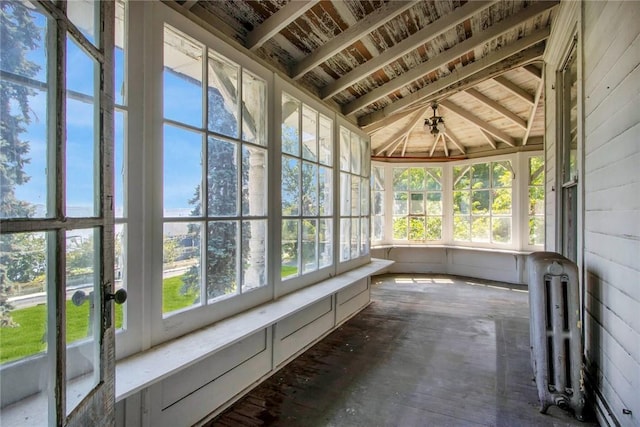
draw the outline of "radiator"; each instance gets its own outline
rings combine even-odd
[[[581,339],[580,304],[578,270],[576,264],[559,254],[551,252],[536,252],[528,256],[527,262],[530,310],[530,332],[531,360],[540,403],[540,412],[545,413],[552,404],[564,409],[572,411],[578,420],[583,420],[583,412],[585,405],[585,400],[582,363],[583,347]]]

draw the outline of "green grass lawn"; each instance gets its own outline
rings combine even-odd
[[[44,304],[12,311],[11,315],[13,319],[19,326],[12,328],[0,328],[0,363],[16,360],[29,355],[33,355],[45,350],[45,344],[46,306]],[[67,344],[87,337],[89,318],[89,302],[77,307],[69,299],[66,303],[67,323]],[[197,296],[193,293],[184,295],[179,292],[182,286],[182,276],[176,276],[163,280],[163,314],[191,306]],[[115,304],[115,318],[116,328],[121,328],[123,321],[123,307]],[[298,269],[294,266],[282,266],[281,275],[285,277],[296,274]]]

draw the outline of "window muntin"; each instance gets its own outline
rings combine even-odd
[[[443,208],[442,187],[442,177],[443,169],[439,167],[393,167],[393,193],[394,197],[393,214],[393,240],[424,241],[442,241]]]
[[[281,101],[282,124],[281,129],[281,200],[282,204],[281,261],[281,279],[286,280],[301,276],[332,265],[333,261],[333,120],[286,92],[282,92]]]
[[[370,172],[370,158],[369,141],[345,127],[340,126],[340,184],[340,249],[339,258],[341,263],[367,255],[369,251],[370,190],[369,176]]]
[[[460,241],[499,244],[508,244],[512,242],[512,181],[513,177],[511,161],[505,160],[494,162],[478,163],[453,167],[453,241]]]
[[[217,302],[222,298],[239,295],[267,284],[266,266],[267,216],[266,82],[218,52],[165,24],[164,29],[164,72],[163,205],[164,215],[163,248],[163,315]]]
[[[528,219],[527,224],[528,234],[528,245],[543,247],[545,242],[545,219],[544,215],[545,209],[545,165],[543,156],[534,156],[528,158]]]

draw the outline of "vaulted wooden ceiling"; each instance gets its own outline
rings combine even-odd
[[[335,107],[372,136],[372,156],[382,159],[421,159],[446,160],[464,157],[496,154],[541,146],[544,127],[543,85],[541,61],[557,1],[492,0],[488,1],[438,0],[434,1],[278,0],[253,1],[239,0],[177,0],[167,2],[189,17],[224,34],[319,98]],[[424,121],[433,114],[434,102],[446,128],[435,137],[424,129]]]

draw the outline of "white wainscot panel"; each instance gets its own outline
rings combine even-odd
[[[369,278],[364,278],[340,292],[338,292],[336,299],[336,324],[339,324],[349,318],[370,302],[370,291]]]

